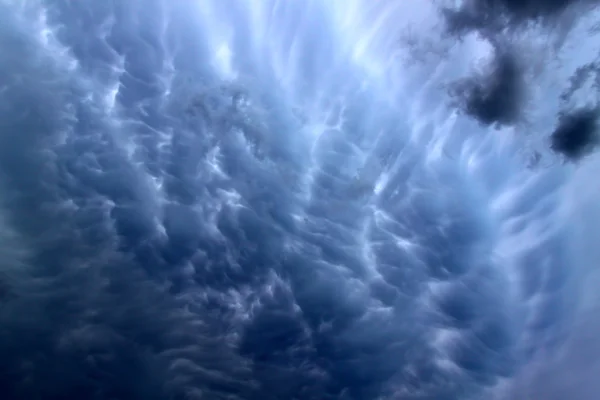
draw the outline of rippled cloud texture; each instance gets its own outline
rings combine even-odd
[[[592,1],[541,9],[516,9],[506,0],[492,32],[481,33],[482,7],[454,9],[464,26],[449,29],[449,11],[432,2],[337,0],[192,1],[0,0],[0,398],[5,399],[250,399],[442,399],[596,399],[600,356],[598,296],[599,157],[593,153],[597,132],[598,21]]]

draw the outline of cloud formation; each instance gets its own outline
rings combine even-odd
[[[345,400],[364,399],[451,400],[476,397],[515,377],[523,363],[565,340],[553,332],[569,323],[572,273],[563,217],[557,218],[563,181],[556,169],[536,176],[515,167],[511,157],[482,135],[461,142],[467,123],[430,94],[439,76],[431,73],[409,97],[382,71],[389,37],[384,29],[373,34],[371,21],[356,2],[263,1],[259,2],[173,2],[158,0],[118,2],[33,0],[24,2],[0,2],[0,44],[7,54],[0,61],[0,101],[0,394],[8,399],[110,399]],[[509,49],[499,48],[490,68],[464,85],[465,110],[487,124],[510,124],[519,118],[522,91],[519,59]],[[406,97],[411,101],[400,108],[395,100]],[[457,157],[443,156],[454,147]]]
[[[556,127],[550,137],[552,150],[562,155],[569,160],[578,160],[592,151],[599,144],[598,119],[598,110],[594,108],[582,108],[560,116]]]
[[[504,30],[524,28],[526,24],[533,23],[547,24],[558,20],[564,12],[575,7],[593,6],[599,2],[595,0],[502,0],[466,0],[457,8],[442,7],[442,11],[450,32],[460,34],[472,30],[476,30],[488,35],[502,34]]]
[[[450,95],[456,99],[459,107],[464,113],[486,125],[509,125],[518,122],[522,116],[525,103],[525,83],[522,68],[519,64],[520,61],[511,49],[504,49],[500,46],[496,46],[492,59],[483,69],[470,76],[453,83]]]
[[[564,36],[585,13],[598,5],[597,0],[516,1],[504,0],[486,0],[482,1],[467,1],[454,8],[442,6],[441,11],[446,27],[446,34],[460,38],[473,32],[493,46],[495,52],[485,72],[475,70],[472,75],[453,83],[450,92],[459,108],[476,120],[485,125],[517,125],[528,118],[527,103],[528,94],[537,84],[539,72],[530,67],[534,54],[523,53],[517,43],[532,41],[539,34],[550,35],[552,30],[561,31],[550,56],[555,55],[564,41]],[[551,149],[562,154],[569,160],[575,160],[591,150],[595,141],[593,112],[579,103],[572,112],[562,112],[556,129],[550,136]],[[575,93],[591,81],[597,81],[597,60],[577,67],[558,100],[564,103],[569,102]]]

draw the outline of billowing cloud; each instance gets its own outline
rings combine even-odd
[[[597,199],[584,178],[559,163],[541,171],[524,169],[518,158],[519,136],[485,134],[488,125],[514,126],[523,117],[522,106],[536,95],[524,77],[527,66],[510,42],[485,39],[495,50],[488,67],[458,84],[457,95],[466,117],[448,106],[441,86],[471,71],[470,44],[444,42],[437,54],[407,68],[396,57],[398,42],[388,34],[409,6],[355,1],[172,2],[159,0],[121,2],[32,0],[24,1],[0,1],[0,175],[0,393],[7,399],[370,399],[470,399],[536,390],[544,375],[540,359],[563,365],[581,362],[574,356],[561,354],[587,340],[570,333],[583,322],[584,285],[597,258],[589,255],[596,220],[589,212]],[[572,131],[592,133],[592,114],[560,121],[554,137],[568,137],[562,148],[574,149]],[[423,18],[436,18],[436,9],[417,10]],[[589,170],[592,156],[582,159],[580,171]]]
[[[523,67],[519,65],[520,61],[511,49],[507,50],[498,45],[490,62],[480,71],[473,75],[453,83],[451,91],[451,96],[455,97],[461,109],[468,115],[486,125],[510,125],[519,121],[523,115],[526,101],[526,89],[524,80]]]
[[[577,160],[592,151],[598,144],[598,110],[589,108],[587,109],[579,109],[561,116],[555,129],[551,135],[551,149],[563,155],[568,159],[573,160]]]
[[[450,31],[457,33],[473,30],[477,30],[489,34],[498,34],[507,29],[514,29],[523,28],[523,25],[531,23],[555,23],[565,12],[570,11],[577,7],[577,12],[584,11],[580,8],[597,4],[597,0],[515,0],[465,0],[457,8],[443,7],[443,12]]]

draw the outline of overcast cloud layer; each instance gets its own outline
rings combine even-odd
[[[338,0],[190,1],[0,0],[0,341],[0,399],[136,399],[284,399],[521,400],[597,399],[600,369],[599,250],[600,202],[598,140],[598,15],[593,0],[549,2],[466,1],[453,8],[442,2]]]

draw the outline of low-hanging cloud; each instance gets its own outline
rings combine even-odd
[[[358,2],[301,1],[225,2],[173,2],[158,0],[121,2],[32,0],[25,2],[0,2],[0,43],[7,54],[0,61],[0,392],[6,399],[222,399],[259,400],[448,399],[475,398],[518,375],[521,367],[540,353],[559,347],[567,339],[553,333],[568,325],[571,305],[562,306],[575,292],[563,216],[559,216],[563,173],[554,169],[538,175],[517,168],[509,154],[483,135],[468,137],[474,125],[432,96],[433,78],[412,93],[413,103],[401,103],[403,88],[385,81],[378,47],[352,38],[372,31]],[[477,79],[465,82],[465,111],[486,124],[510,124],[519,119],[523,98],[518,57],[500,46],[489,68]]]
[[[461,34],[475,29],[487,35],[501,34],[507,30],[524,28],[526,24],[533,23],[547,24],[558,21],[562,14],[575,7],[593,6],[599,2],[595,0],[488,0],[466,0],[457,8],[442,7],[442,12],[446,20],[448,30],[453,33]]]
[[[458,107],[473,118],[485,125],[517,126],[529,118],[528,96],[538,83],[540,71],[531,66],[539,62],[534,54],[523,52],[522,43],[526,43],[541,34],[549,37],[548,41],[554,41],[549,57],[558,52],[574,25],[599,4],[596,0],[517,1],[501,0],[467,1],[454,8],[443,6],[441,10],[447,35],[459,38],[474,33],[493,46],[494,54],[487,70],[483,73],[477,70],[470,76],[453,83],[450,93]],[[576,110],[557,115],[558,126],[549,138],[550,147],[554,151],[563,155],[569,160],[579,159],[581,155],[593,149],[595,140],[593,111],[586,111],[589,107],[579,104],[567,108]],[[564,103],[570,101],[573,96],[597,76],[597,61],[592,61],[577,68],[564,87],[563,92],[557,99]],[[520,131],[529,130],[522,125]]]
[[[496,46],[493,56],[486,66],[472,76],[467,77],[453,83],[450,94],[456,101],[459,107],[464,113],[485,125],[510,125],[516,123],[522,118],[526,101],[526,90],[522,68],[519,60],[513,51],[504,49],[500,46]]]
[[[560,116],[555,129],[550,136],[552,150],[564,156],[566,159],[575,161],[580,159],[594,150],[599,143],[598,120],[598,110],[595,108],[583,108],[566,113]]]

